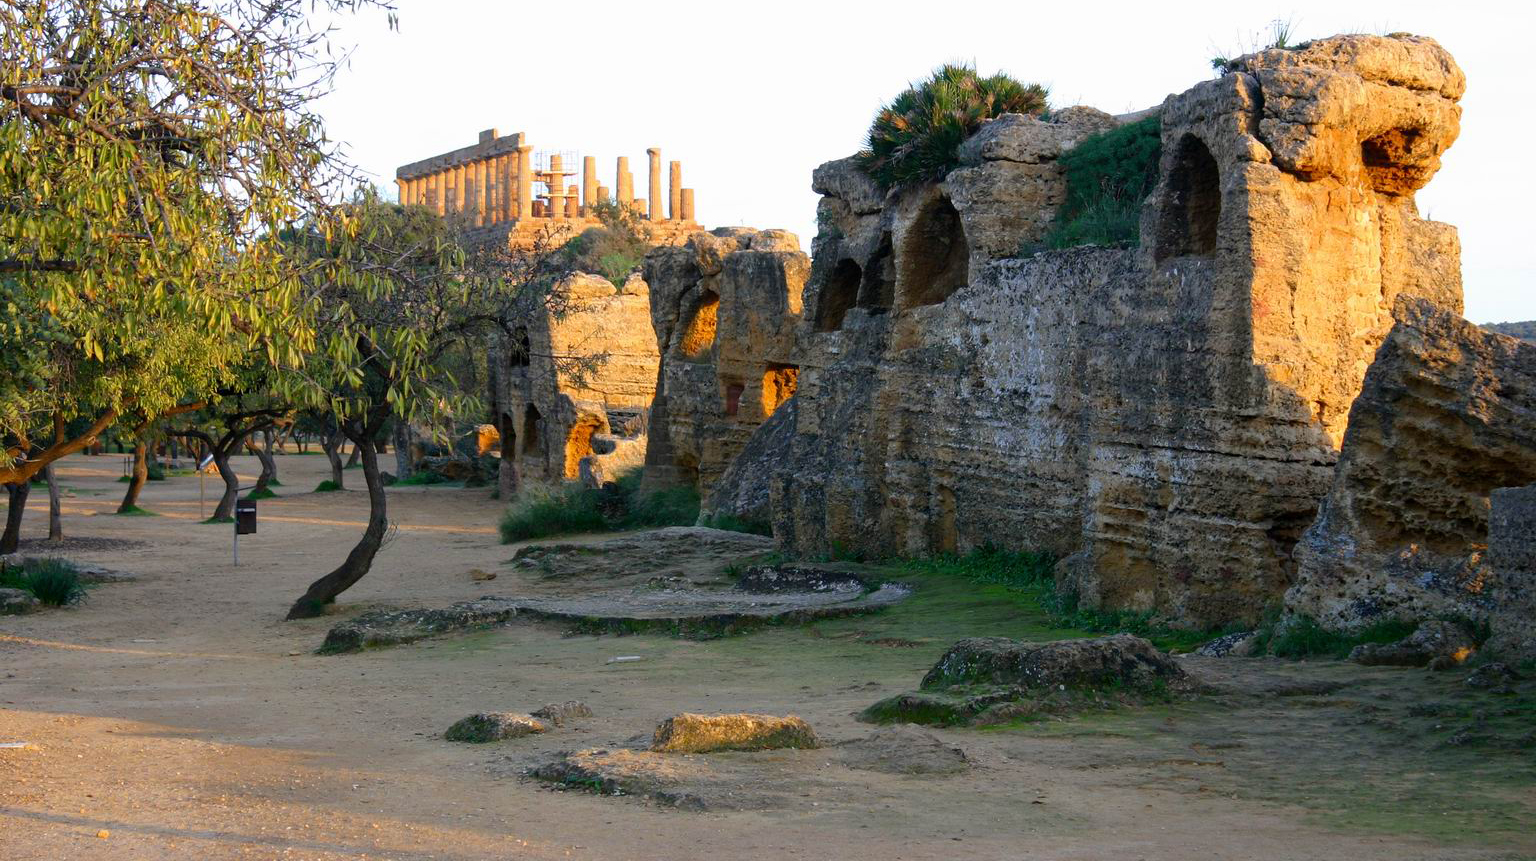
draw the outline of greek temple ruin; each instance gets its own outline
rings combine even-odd
[[[471,240],[507,235],[515,245],[552,226],[571,236],[597,223],[596,207],[609,201],[632,210],[661,234],[673,235],[695,231],[695,190],[683,186],[681,161],[670,161],[664,177],[661,148],[648,148],[649,197],[636,198],[628,156],[617,156],[613,185],[600,184],[596,157],[582,155],[579,184],[574,162],[567,164],[568,152],[537,152],[522,132],[501,136],[495,128],[481,131],[477,143],[398,167],[396,181],[402,205],[423,205],[461,225]]]

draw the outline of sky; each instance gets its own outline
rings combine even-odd
[[[633,2],[532,3],[515,0],[397,0],[399,27],[392,31],[379,11],[338,20],[337,45],[352,51],[347,65],[319,106],[329,134],[352,160],[392,191],[395,167],[473,143],[482,129],[525,133],[533,147],[596,156],[601,181],[610,187],[615,156],[629,155],[638,197],[645,194],[646,147],[660,146],[664,161],[681,160],[684,185],[696,189],[698,219],[709,227],[737,225],[791,230],[809,248],[817,199],[809,184],[815,165],[856,152],[879,105],[942,63],[959,60],[1049,86],[1054,107],[1087,104],[1115,114],[1150,107],[1212,75],[1208,59],[1261,45],[1276,18],[1289,20],[1298,39],[1348,32],[1412,32],[1436,38],[1454,55],[1469,79],[1460,138],[1444,157],[1442,170],[1417,198],[1421,214],[1460,228],[1467,317],[1476,322],[1536,319],[1536,216],[1536,170],[1527,162],[1536,136],[1530,35],[1536,27],[1536,4],[1477,2],[1331,2],[1270,5],[1224,2],[1111,3],[921,2]]]

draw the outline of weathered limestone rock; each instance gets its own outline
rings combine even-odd
[[[877,729],[867,737],[844,743],[837,748],[842,762],[847,768],[905,775],[950,775],[964,773],[973,765],[963,750],[945,742],[929,731],[910,724],[896,724]]]
[[[445,740],[470,743],[486,743],[522,737],[547,732],[547,727],[530,715],[511,713],[478,713],[466,717],[453,724],[444,734]]]
[[[352,652],[367,648],[399,645],[449,632],[504,623],[516,615],[516,607],[480,602],[463,602],[448,608],[369,612],[335,626],[329,632],[319,651],[326,654]]]
[[[1178,663],[1144,639],[1126,633],[1105,637],[1037,643],[998,638],[970,638],[954,644],[921,681],[924,689],[973,684],[1012,685],[1033,688],[1119,687],[1141,689],[1183,681],[1187,676]]]
[[[583,702],[572,700],[561,703],[554,703],[548,704],[532,712],[530,716],[544,721],[559,728],[573,719],[592,717],[594,712]]]
[[[797,412],[795,398],[785,402],[755,431],[729,465],[703,502],[701,512],[705,516],[730,516],[747,523],[770,525],[772,520],[772,480],[783,452],[792,444],[795,432]]]
[[[652,321],[661,358],[651,415],[645,479],[647,489],[691,484],[707,495],[756,429],[795,393],[799,368],[793,361],[796,326],[801,317],[801,293],[811,265],[793,233],[729,228],[693,235],[684,246],[655,249],[646,259],[645,278],[650,287]]]
[[[37,598],[24,590],[8,588],[0,588],[0,615],[18,615],[32,612],[40,608],[40,603]]]
[[[491,355],[504,491],[522,480],[580,479],[584,459],[593,481],[612,480],[622,469],[637,465],[645,443],[637,419],[650,405],[657,377],[658,357],[651,322],[649,292],[644,280],[633,276],[619,288],[602,276],[578,273],[557,284],[555,302],[564,313],[543,315],[512,338],[499,338]],[[581,362],[581,357],[602,357],[598,362]]]
[[[1533,591],[1531,497],[1523,488],[1499,499],[1497,520],[1490,523],[1491,499],[1497,489],[1536,483],[1536,345],[1488,332],[1425,301],[1403,299],[1397,305],[1398,323],[1380,350],[1353,409],[1333,485],[1316,520],[1297,545],[1298,579],[1285,597],[1289,611],[1314,617],[1326,627],[1350,629],[1392,616],[1410,621],[1451,614],[1487,620],[1508,646],[1520,642],[1521,652],[1536,648],[1531,636]]]
[[[814,731],[804,720],[793,716],[783,717],[755,714],[737,714],[707,715],[683,713],[662,722],[656,729],[650,751],[680,753],[704,753],[729,750],[812,749],[821,746]]]
[[[1496,616],[1488,646],[1497,653],[1523,659],[1536,659],[1536,485],[1493,490],[1490,499],[1489,551],[1487,557],[1494,574],[1488,593]]]
[[[1000,117],[965,145],[965,164],[940,182],[880,194],[846,159],[817,169],[813,186],[824,194],[799,336],[795,434],[757,462],[780,462],[771,479],[775,536],[792,550],[821,554],[836,545],[877,555],[971,549],[988,543],[1049,550],[1064,558],[1059,577],[1089,605],[1153,609],[1196,624],[1256,619],[1293,581],[1292,549],[1328,491],[1351,406],[1400,296],[1424,297],[1456,313],[1462,300],[1455,229],[1418,218],[1412,199],[1457,133],[1459,72],[1443,48],[1419,37],[1343,36],[1239,59],[1232,73],[1168,98],[1161,109],[1163,156],[1157,187],[1143,206],[1139,250],[1074,248],[1015,259],[1021,247],[1038,240],[1063,194],[1059,152],[1114,119],[1077,109],[1057,122]]]

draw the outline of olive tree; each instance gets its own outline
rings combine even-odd
[[[311,104],[327,90],[337,63],[328,29],[315,27],[308,14],[390,4],[376,0],[0,0],[0,400],[0,484],[23,483],[56,459],[84,448],[123,414],[150,420],[227,385],[230,369],[256,350],[270,364],[294,368],[315,345],[300,282],[276,236],[281,227],[302,220],[330,233],[327,210],[352,178],[327,141]]]

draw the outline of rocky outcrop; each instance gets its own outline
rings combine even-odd
[[[500,489],[508,492],[522,480],[553,481],[582,478],[584,462],[589,482],[611,480],[622,470],[639,466],[644,448],[644,415],[651,402],[659,363],[651,324],[649,290],[645,281],[633,274],[620,288],[601,276],[577,273],[556,284],[545,313],[531,315],[529,325],[498,339],[489,356],[500,461]]]
[[[1059,123],[1012,116],[994,120],[964,146],[964,163],[942,182],[881,193],[845,159],[816,170],[820,228],[799,336],[800,375],[794,438],[758,462],[778,461],[772,488],[775,536],[791,550],[817,555],[837,546],[878,556],[966,550],[988,544],[1049,550],[1064,558],[1059,579],[1088,605],[1153,609],[1194,624],[1254,620],[1294,579],[1291,551],[1329,488],[1350,409],[1400,295],[1422,297],[1454,312],[1460,310],[1459,252],[1454,228],[1419,219],[1412,199],[1457,133],[1461,73],[1437,43],[1416,37],[1342,36],[1238,59],[1228,74],[1171,97],[1160,107],[1163,152],[1158,184],[1142,208],[1140,249],[1069,249],[1019,256],[1038,242],[1064,192],[1060,153],[1113,119],[1078,109]]]
[[[778,408],[752,435],[721,476],[702,503],[701,514],[707,519],[729,517],[750,525],[769,528],[772,520],[772,495],[773,475],[780,465],[781,455],[793,444],[798,412],[793,396]]]
[[[1464,662],[1476,652],[1476,643],[1470,631],[1458,623],[1442,620],[1430,620],[1419,625],[1411,635],[1394,643],[1368,643],[1354,647],[1348,656],[1351,661],[1370,666],[1430,667],[1439,670],[1452,669]]]
[[[547,727],[533,716],[523,714],[496,712],[472,714],[454,723],[444,734],[445,740],[469,743],[486,743],[517,738],[547,732]]]
[[[799,369],[795,361],[795,328],[801,317],[801,294],[811,266],[795,235],[779,230],[754,231],[743,228],[723,228],[693,235],[683,246],[654,249],[647,257],[644,273],[651,290],[651,314],[660,360],[647,440],[645,490],[690,485],[706,496],[760,425],[796,392]]]
[[[923,689],[972,684],[1011,685],[1029,688],[1119,687],[1141,689],[1185,681],[1186,673],[1175,661],[1146,640],[1126,633],[1107,637],[1037,643],[999,638],[973,638],[960,641],[949,649],[922,680]]]
[[[1536,481],[1536,345],[1488,332],[1425,301],[1399,300],[1397,324],[1379,352],[1352,411],[1336,475],[1318,517],[1297,546],[1298,580],[1285,596],[1289,611],[1314,617],[1326,627],[1354,629],[1388,617],[1412,621],[1451,614],[1489,622],[1502,638],[1531,646],[1532,607],[1535,593],[1531,493],[1522,487]]]
[[[704,753],[732,750],[768,750],[789,748],[812,749],[820,746],[816,733],[805,721],[795,716],[781,717],[757,714],[732,714],[710,715],[683,713],[662,722],[656,729],[650,749],[655,752],[678,753]]]

